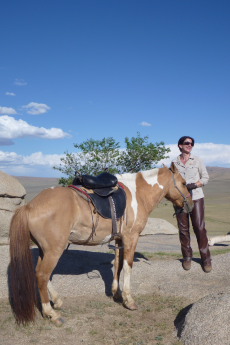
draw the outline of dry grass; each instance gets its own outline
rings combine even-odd
[[[16,344],[20,345],[29,344],[48,344],[53,343],[57,345],[69,344],[106,345],[179,345],[183,344],[177,339],[173,321],[175,320],[180,310],[186,306],[186,301],[179,298],[171,297],[165,297],[155,294],[138,296],[137,295],[136,300],[139,306],[139,310],[132,312],[115,303],[112,299],[105,296],[99,297],[94,296],[75,299],[69,298],[65,299],[65,308],[63,313],[66,323],[60,328],[58,328],[47,320],[45,320],[39,315],[35,324],[31,324],[27,326],[20,327],[15,324],[9,305],[6,301],[1,301],[0,308],[1,317],[0,324],[0,345],[9,345]]]

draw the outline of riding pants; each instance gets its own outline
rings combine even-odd
[[[205,227],[204,214],[204,198],[200,198],[202,199],[194,200],[194,208],[190,214],[182,212],[176,214],[179,232],[179,237],[181,245],[181,249],[182,253],[184,259],[188,259],[192,258],[193,252],[191,246],[189,226],[189,217],[191,220],[194,232],[195,233],[202,262],[202,264],[207,265],[211,265],[211,258],[208,243],[207,232]]]

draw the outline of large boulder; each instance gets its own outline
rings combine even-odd
[[[230,345],[230,330],[229,326],[230,318],[230,294],[226,292],[218,293],[211,294],[201,299],[197,302],[192,305],[184,318],[183,322],[180,321],[179,332],[179,336],[182,341],[185,345]]]
[[[148,218],[147,224],[141,234],[141,236],[157,234],[167,234],[169,235],[174,234],[178,234],[178,229],[172,225],[172,224],[167,221],[163,219],[157,218]]]
[[[26,190],[17,179],[1,171],[0,172],[0,229],[0,243],[8,243],[9,230],[11,219],[16,209],[21,206],[25,204]]]

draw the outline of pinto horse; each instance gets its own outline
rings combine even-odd
[[[89,202],[73,189],[66,187],[56,187],[44,190],[31,201],[17,210],[12,219],[10,230],[10,254],[11,258],[10,269],[10,280],[12,308],[17,322],[25,324],[35,319],[37,301],[36,286],[39,292],[43,316],[49,318],[58,325],[62,323],[61,315],[54,309],[61,308],[62,301],[50,282],[50,277],[60,258],[69,243],[89,245],[97,245],[111,241],[112,223],[110,219],[106,219],[89,211]],[[171,201],[176,206],[186,208],[191,211],[193,204],[191,197],[186,187],[185,181],[179,173],[173,163],[170,168],[165,167],[152,169],[147,171],[117,175],[118,181],[123,183],[126,196],[126,208],[124,217],[120,221],[120,237],[115,239],[115,245],[114,276],[112,286],[112,292],[115,299],[122,300],[124,306],[131,310],[138,309],[131,295],[130,282],[131,271],[133,263],[135,250],[139,236],[146,224],[148,218],[153,209],[164,197]],[[39,256],[35,272],[30,248],[31,240],[39,247]],[[120,291],[119,279],[122,268],[124,273],[123,289]],[[93,223],[97,221],[96,236],[91,236]]]

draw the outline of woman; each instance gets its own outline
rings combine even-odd
[[[189,221],[190,216],[193,228],[196,237],[201,258],[201,264],[204,272],[208,273],[212,270],[211,259],[208,243],[207,232],[205,228],[204,213],[204,195],[202,187],[208,183],[209,177],[205,166],[201,160],[197,156],[193,156],[191,153],[195,142],[193,138],[189,136],[182,136],[178,142],[178,146],[181,153],[178,157],[173,160],[179,171],[186,181],[187,187],[191,194],[194,202],[194,206],[193,211],[189,214],[182,211],[184,210],[176,210],[176,214],[179,232],[179,236],[181,245],[181,249],[183,257],[182,265],[185,270],[189,270],[191,267],[191,262],[193,253],[190,242]]]

